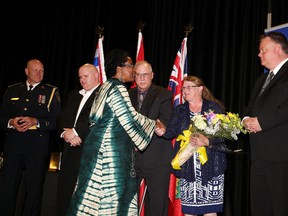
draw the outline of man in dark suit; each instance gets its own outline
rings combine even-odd
[[[143,152],[139,151],[136,151],[136,161],[135,165],[137,176],[140,182],[144,177],[147,188],[147,192],[145,198],[145,216],[167,216],[168,212],[168,205],[169,201],[168,196],[170,173],[171,168],[170,164],[172,155],[172,145],[171,140],[166,140],[154,134],[154,135],[150,144]],[[172,92],[156,85],[152,83],[152,81],[154,74],[151,65],[146,61],[138,61],[134,68],[135,81],[137,85],[137,88],[133,88],[129,90],[129,93],[133,107],[142,114],[152,119],[156,120],[158,119],[165,124],[167,124],[170,118],[172,111]]]
[[[288,88],[288,45],[287,40],[283,34],[275,32],[271,32],[260,37],[259,54],[261,64],[269,70],[269,73],[262,75],[257,81],[253,90],[243,121],[246,129],[250,131],[251,165],[250,189],[251,195],[251,210],[252,216],[288,216],[288,186],[287,182],[288,178]]]
[[[61,103],[58,88],[41,82],[44,75],[44,66],[39,60],[33,59],[27,63],[25,70],[27,77],[26,83],[19,83],[8,87],[1,104],[0,115],[0,126],[7,131],[4,146],[3,182],[0,203],[1,215],[12,216],[14,211],[17,198],[18,187],[22,176],[22,170],[25,169],[26,193],[26,198],[24,206],[23,215],[30,216],[36,216],[40,215],[43,186],[49,162],[49,132],[57,129],[56,119],[61,109]]]
[[[74,90],[69,93],[67,102],[59,116],[58,122],[59,124],[59,132],[64,140],[62,161],[59,175],[58,184],[57,207],[57,212],[58,216],[65,216],[77,181],[79,167],[82,148],[84,140],[89,130],[89,117],[90,111],[94,98],[100,87],[99,80],[99,74],[97,68],[91,64],[85,64],[79,68],[78,74],[80,83],[83,89],[79,91]]]

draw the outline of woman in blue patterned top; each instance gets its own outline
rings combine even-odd
[[[199,159],[199,153],[195,152],[185,163],[181,165],[181,170],[173,169],[173,173],[180,179],[180,191],[182,212],[186,215],[193,215],[216,216],[218,212],[223,212],[224,174],[226,167],[226,155],[221,150],[226,148],[223,139],[212,139],[200,134],[197,136],[191,136],[190,142],[197,147],[205,146],[208,158],[208,161],[202,165]],[[186,102],[176,107],[168,124],[164,135],[163,135],[164,131],[156,130],[157,135],[162,135],[166,138],[172,139],[183,133],[183,131],[188,129],[191,123],[191,119],[194,115],[199,113],[202,114],[211,110],[215,113],[222,113],[224,109],[223,104],[213,96],[200,78],[193,76],[184,77],[182,90],[183,96]],[[174,146],[174,156],[180,150],[180,142],[176,142]]]

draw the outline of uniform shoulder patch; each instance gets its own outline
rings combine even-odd
[[[13,84],[8,86],[8,88],[14,87],[17,86],[21,86],[25,84],[21,82],[19,83]]]
[[[56,99],[57,97],[58,102],[61,102],[61,98],[59,92],[57,90],[55,93]]]
[[[48,86],[54,88],[59,88],[50,84],[45,84]]]

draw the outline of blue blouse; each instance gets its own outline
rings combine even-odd
[[[208,155],[208,160],[201,168],[202,172],[203,184],[206,185],[208,181],[212,179],[212,177],[217,176],[224,173],[227,167],[227,163],[225,150],[227,150],[224,139],[218,138],[209,138],[209,147],[206,147],[207,157]],[[164,137],[168,139],[172,139],[178,137],[183,131],[188,129],[191,122],[189,105],[188,101],[183,104],[179,105],[176,107],[166,128],[166,132]],[[195,181],[194,167],[193,156],[181,166],[181,170],[171,170],[178,178],[183,178],[191,182]],[[222,109],[216,102],[203,99],[203,103],[202,107],[201,114],[210,110],[214,111],[216,113],[222,113]],[[175,141],[173,158],[180,149],[180,141]]]

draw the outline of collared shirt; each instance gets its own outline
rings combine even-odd
[[[83,97],[79,105],[77,113],[74,124],[74,127],[76,126],[76,123],[80,113],[84,105],[93,92],[100,84],[98,84],[98,85],[91,89],[92,90],[86,91],[83,89],[78,92],[82,95],[83,95]],[[73,128],[75,134],[78,136],[78,134],[75,129]]]
[[[285,64],[288,59],[287,57],[286,59],[285,59],[272,70],[270,70],[269,73],[272,71],[273,71],[274,76],[277,74],[281,67]],[[247,116],[243,117],[243,118],[241,122],[242,125],[243,123],[243,122],[245,119],[250,117],[251,116]]]
[[[27,82],[29,81],[26,81],[27,89],[28,90],[30,90],[30,88],[29,86],[32,85]],[[37,83],[31,86],[33,86],[31,89],[32,91],[37,85],[41,84],[39,83],[41,82]]]
[[[270,71],[273,71],[274,75],[275,76],[283,65],[285,64],[288,59],[287,57],[285,60],[284,60],[279,64],[272,70]]]
[[[74,124],[74,127],[75,127],[77,120],[82,109],[88,99],[93,92],[100,84],[98,84],[98,85],[91,89],[92,90],[86,91],[83,89],[82,88],[79,92],[83,97],[79,105],[77,113]],[[75,129],[75,128],[72,128],[72,129],[76,136],[79,136],[76,130]],[[64,136],[65,131],[63,131],[60,136],[62,139]]]

